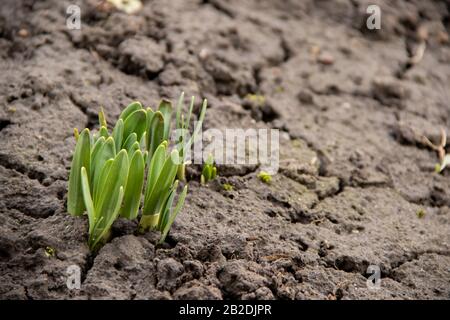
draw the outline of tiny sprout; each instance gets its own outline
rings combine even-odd
[[[234,188],[233,185],[226,183],[225,182],[222,186],[225,191],[233,191]]]
[[[248,94],[244,97],[248,100],[254,103],[258,106],[263,106],[265,103],[265,97],[263,95],[255,94]]]
[[[74,133],[75,141],[78,141],[79,136],[79,132],[77,128],[74,128]]]
[[[263,182],[267,184],[268,184],[272,181],[272,177],[269,173],[265,171],[261,171],[258,175],[258,178]]]
[[[426,214],[425,210],[421,208],[422,209],[419,209],[416,213],[417,217],[420,219],[424,218]]]
[[[101,106],[101,109],[98,115],[99,119],[100,126],[103,127],[107,128],[107,124],[103,108]]]
[[[51,257],[55,256],[55,249],[49,246],[48,245],[45,249],[45,254],[47,257]]]
[[[210,154],[205,162],[202,172],[201,177],[201,184],[203,185],[207,183],[211,180],[215,179],[215,178],[217,174],[217,169],[214,165],[214,159],[212,155],[213,154]]]

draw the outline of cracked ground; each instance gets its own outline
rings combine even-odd
[[[129,15],[98,4],[95,0],[74,1],[81,6],[82,30],[67,30],[66,9],[72,1],[2,0],[0,8],[0,297],[4,299],[339,299],[450,299],[450,172],[436,173],[437,154],[423,143],[424,136],[437,144],[441,128],[450,126],[450,1],[377,1],[355,0],[315,1],[232,1],[208,0],[147,1],[137,14]],[[181,92],[209,100],[205,128],[280,128],[280,169],[269,185],[259,181],[257,166],[218,166],[219,178],[204,187],[198,183],[198,167],[190,168],[190,194],[165,244],[157,247],[158,234],[135,235],[135,221],[118,220],[113,227],[113,239],[94,255],[87,248],[87,219],[71,217],[65,209],[68,172],[74,147],[73,128],[98,130],[96,113],[102,105],[110,122],[114,122],[123,108],[135,99],[153,107],[162,98],[176,99]],[[381,30],[366,30],[366,7],[375,2],[382,10]],[[82,290],[68,290],[66,269],[73,264],[81,266]],[[381,288],[373,291],[366,284],[370,264],[381,268]],[[417,64],[409,63],[424,43],[426,52]],[[230,192],[223,189],[223,183],[234,185]],[[53,247],[54,255],[45,253]]]

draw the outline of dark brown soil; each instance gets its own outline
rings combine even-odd
[[[144,1],[144,9],[135,15],[97,9],[94,0],[79,1],[82,11],[82,31],[67,30],[65,10],[72,1],[1,0],[0,11],[0,297],[6,299],[78,299],[99,298],[136,299],[450,299],[450,173],[436,174],[433,167],[438,160],[435,152],[423,146],[418,137],[423,134],[438,142],[439,130],[450,126],[450,90],[449,1],[392,1],[340,0],[332,1],[210,0]],[[72,128],[97,128],[96,113],[102,105],[113,122],[126,104],[136,99],[153,106],[161,97],[176,99],[181,92],[210,100],[205,128],[254,127],[281,128],[281,169],[269,186],[258,179],[256,168],[219,167],[219,179],[204,187],[192,180],[186,205],[163,246],[156,246],[158,234],[134,235],[137,223],[121,220],[114,225],[113,240],[93,256],[87,249],[87,218],[72,218],[65,209],[68,172],[74,143]],[[382,29],[376,33],[364,29],[365,8],[375,1],[382,9]],[[74,263],[82,267],[82,290],[66,289],[66,268]],[[366,287],[368,265],[379,265],[382,272],[381,290],[371,290]],[[428,44],[421,63],[405,70],[410,53],[415,51],[423,37]],[[257,106],[247,94],[264,95],[264,106]],[[234,184],[234,191],[223,191],[221,183]],[[55,256],[44,254],[47,247],[55,249]]]

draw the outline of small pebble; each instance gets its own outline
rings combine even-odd
[[[18,32],[18,35],[23,38],[24,38],[28,37],[29,33],[28,30],[24,29],[20,29]]]
[[[326,65],[332,65],[334,62],[334,57],[329,53],[325,53],[327,52],[320,54],[317,60],[320,63]]]

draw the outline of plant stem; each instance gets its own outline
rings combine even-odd
[[[179,181],[186,182],[185,169],[186,165],[183,163],[178,166],[177,172],[177,176]]]
[[[159,213],[151,215],[142,215],[139,225],[139,232],[144,232],[150,229],[156,229],[158,224],[159,218]]]
[[[90,237],[88,243],[89,247],[91,251],[96,251],[109,241],[112,235],[111,230],[109,230],[99,239],[98,239],[94,237]]]

